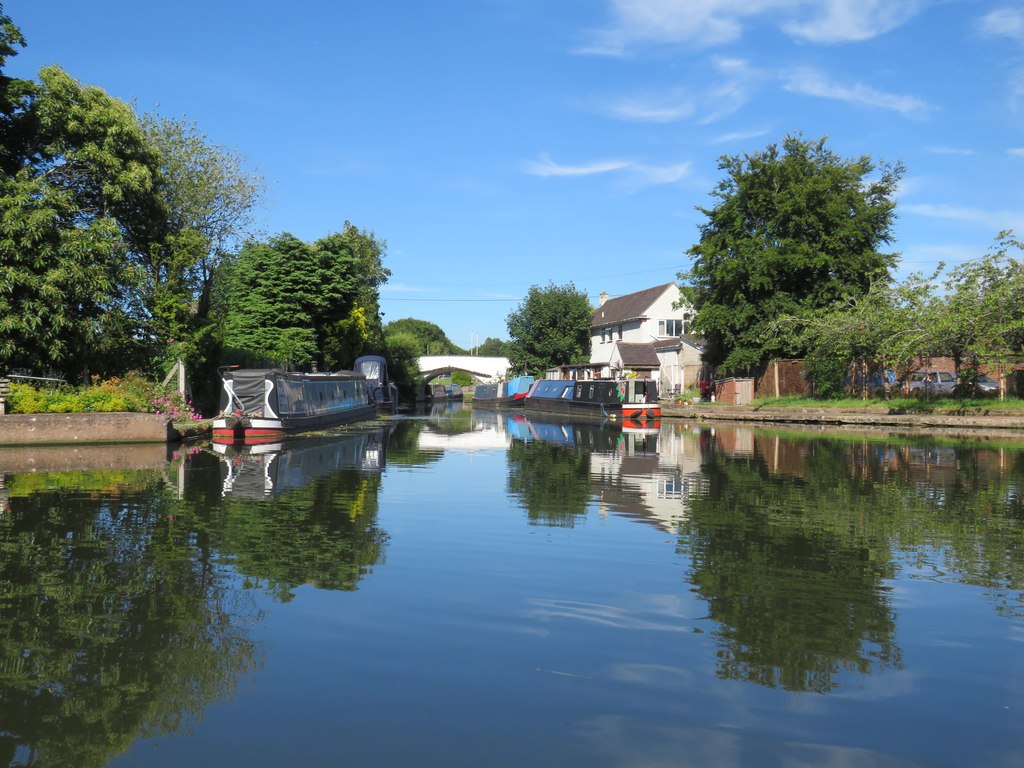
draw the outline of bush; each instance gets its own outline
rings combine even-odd
[[[29,384],[17,383],[10,383],[10,394],[7,400],[8,409],[12,413],[35,413],[46,412],[48,399],[45,393],[38,390]]]
[[[201,415],[194,411],[191,402],[181,392],[164,389],[137,373],[129,373],[124,376],[103,380],[97,378],[88,386],[75,389],[66,387],[49,391],[37,389],[30,384],[12,383],[8,403],[11,413],[72,413],[95,412],[130,412],[153,413],[166,415],[175,421],[193,421],[202,419]]]

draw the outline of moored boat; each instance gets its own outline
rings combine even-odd
[[[286,435],[344,424],[370,418],[376,414],[376,404],[372,401],[365,375],[352,371],[325,373],[286,372],[272,369],[228,369],[222,371],[221,413],[212,424],[212,439],[218,443],[242,443],[251,445],[277,442]]]
[[[657,381],[639,378],[619,380],[538,380],[524,399],[524,410],[577,417],[617,420],[632,422],[648,422],[660,420],[661,410],[658,401]]]
[[[399,393],[397,385],[388,377],[386,360],[383,356],[375,355],[365,355],[357,358],[354,364],[354,370],[365,375],[371,400],[380,408],[394,413],[397,409]]]
[[[424,399],[426,402],[439,403],[447,401],[460,401],[464,399],[464,394],[460,385],[454,384],[426,384],[424,387]]]
[[[476,386],[473,393],[472,404],[475,407],[493,408],[498,407],[521,407],[534,382],[534,376],[520,376],[509,380],[488,384],[481,384]]]

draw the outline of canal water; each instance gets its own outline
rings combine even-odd
[[[474,767],[1021,766],[1024,756],[1024,447],[1011,443],[666,423],[658,430],[552,423],[456,406],[419,417],[401,416],[253,452],[191,448],[0,450],[0,766],[417,766]]]

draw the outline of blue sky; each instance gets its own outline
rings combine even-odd
[[[703,218],[694,206],[710,204],[720,156],[756,152],[796,131],[811,139],[827,135],[836,154],[906,164],[892,249],[902,254],[899,275],[980,256],[1004,228],[1024,234],[1024,10],[1019,2],[975,0],[386,0],[297,0],[289,4],[259,0],[181,0],[170,5],[129,0],[5,0],[5,9],[27,37],[28,47],[7,64],[9,74],[33,77],[41,66],[58,63],[76,78],[136,104],[137,110],[193,119],[214,143],[237,149],[268,182],[268,200],[258,213],[260,230],[313,240],[341,228],[346,220],[388,242],[390,280],[381,293],[385,321],[411,316],[435,322],[461,347],[492,337],[507,338],[505,319],[534,285],[573,283],[596,303],[602,290],[615,296],[670,281],[686,267]]]

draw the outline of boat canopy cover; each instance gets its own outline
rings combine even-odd
[[[358,357],[354,366],[357,371],[365,375],[366,378],[379,384],[385,380],[386,362],[382,356],[370,355]]]
[[[544,379],[536,382],[528,397],[535,398],[552,399],[571,398],[571,394],[576,383],[574,380],[558,380]]]
[[[263,408],[265,400],[265,380],[276,371],[265,369],[236,369],[223,374],[224,388],[221,405],[223,412],[232,411],[240,407],[244,413],[252,413]],[[233,400],[229,393],[233,393]]]
[[[524,375],[512,379],[507,382],[507,390],[508,396],[514,396],[518,394],[527,394],[534,382],[534,376]]]

